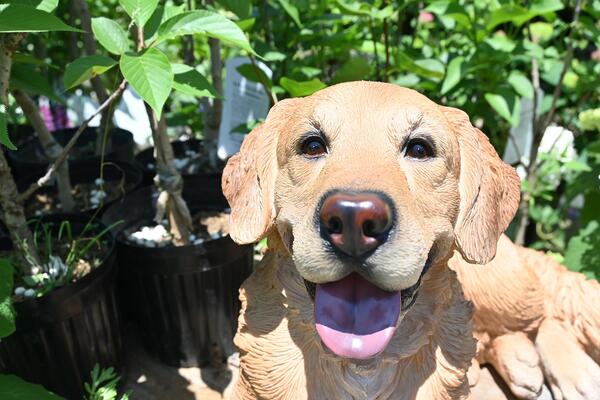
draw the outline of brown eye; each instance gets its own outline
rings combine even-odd
[[[301,150],[302,154],[311,157],[317,157],[326,153],[327,153],[327,149],[325,144],[323,140],[319,137],[310,137],[303,141],[301,146]]]
[[[406,156],[413,158],[420,159],[424,159],[432,157],[433,153],[429,144],[421,140],[413,140],[408,143],[406,150]]]

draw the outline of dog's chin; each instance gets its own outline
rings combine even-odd
[[[426,264],[416,284],[403,290],[393,292],[384,290],[367,280],[357,273],[353,273],[340,280],[323,284],[317,284],[304,280],[306,288],[314,303],[314,317],[316,329],[325,347],[333,353],[338,356],[364,363],[380,354],[387,346],[392,338],[401,319],[414,304],[416,300],[422,277],[428,268]]]

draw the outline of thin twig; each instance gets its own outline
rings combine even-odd
[[[119,86],[96,110],[89,118],[85,120],[64,148],[61,154],[57,157],[55,162],[49,167],[45,175],[29,186],[24,192],[19,195],[18,200],[19,202],[23,202],[40,188],[48,184],[54,176],[56,172],[65,161],[77,141],[92,120],[111,104],[125,89],[127,84],[126,80],[123,80]]]
[[[269,87],[268,82],[264,81],[264,76],[260,73],[263,72],[258,66],[254,55],[250,54],[251,63],[260,82],[269,98],[270,107],[271,107],[278,102],[276,95]]]

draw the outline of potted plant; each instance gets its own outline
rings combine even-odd
[[[116,300],[116,255],[113,238],[106,227],[99,223],[90,223],[87,218],[73,217],[66,219],[48,218],[30,222],[33,232],[33,247],[26,251],[25,257],[30,263],[24,267],[14,252],[16,247],[3,247],[2,269],[14,269],[15,277],[12,301],[15,312],[15,331],[0,342],[0,371],[17,375],[25,380],[41,384],[56,393],[69,398],[82,398],[86,377],[81,372],[91,370],[97,362],[103,365],[121,365],[122,345],[119,316]],[[35,262],[34,258],[40,258],[40,263]]]
[[[109,166],[105,167],[101,164],[105,157],[96,157],[92,149],[91,155],[85,150],[89,145],[89,135],[96,136],[85,127],[81,133],[77,128],[56,133],[50,133],[37,104],[28,92],[41,93],[60,100],[53,92],[50,84],[46,82],[43,77],[32,79],[26,76],[36,73],[34,66],[27,63],[32,61],[19,55],[17,51],[27,34],[18,32],[20,27],[8,25],[0,29],[5,32],[3,39],[3,50],[0,62],[1,69],[11,74],[3,74],[2,104],[10,106],[9,93],[31,124],[36,134],[19,149],[8,144],[15,152],[7,152],[11,161],[11,165],[18,178],[18,188],[25,191],[21,200],[27,200],[27,211],[34,209],[35,213],[61,212],[66,213],[94,210],[141,184],[140,172],[136,166],[115,160],[119,158],[132,157],[133,143],[130,133],[123,131],[121,146],[114,146],[120,153],[109,154],[108,160],[115,159]],[[34,192],[26,191],[27,187],[35,183],[44,170],[61,155],[63,148],[75,134],[83,136],[71,153],[75,158],[74,162],[69,161],[60,163],[56,171],[56,185],[38,192],[31,198],[26,198]],[[2,11],[6,19],[15,13],[28,11],[27,6],[11,4]],[[57,6],[53,3],[44,2],[38,6],[44,9],[33,9],[33,13],[45,13],[45,18],[56,18],[49,13]],[[49,29],[74,30],[59,20],[55,19]],[[64,79],[69,82],[72,68],[68,68]],[[26,30],[46,30],[43,24]],[[13,64],[13,58],[21,61]],[[76,167],[71,171],[70,164]],[[26,214],[33,215],[33,211]]]
[[[90,370],[96,363],[118,365],[121,346],[119,319],[115,298],[115,282],[116,272],[114,240],[107,228],[82,216],[60,217],[49,217],[27,224],[23,203],[27,196],[52,181],[55,175],[60,174],[70,151],[89,122],[91,117],[77,131],[56,157],[44,176],[20,194],[3,152],[0,152],[0,216],[10,240],[3,236],[1,241],[2,299],[0,333],[0,371],[9,373],[13,372],[34,382],[42,382],[58,393],[75,398],[82,396],[84,379],[81,375],[82,370]],[[17,4],[0,5],[0,71],[0,142],[5,146],[13,147],[6,129],[6,115],[13,51],[26,32],[65,30],[73,29],[43,9],[49,5],[42,1],[38,8]],[[96,111],[95,116],[109,106],[118,95],[117,90]],[[8,286],[11,295],[3,295]],[[17,284],[13,292],[11,279]]]
[[[185,10],[180,7],[158,6],[156,1],[134,7],[122,0],[121,5],[133,20],[136,47],[131,49],[125,30],[115,22],[105,24],[94,33],[102,46],[118,57],[119,68],[125,80],[145,101],[152,132],[156,170],[155,185],[128,195],[105,212],[103,219],[107,224],[124,219],[123,229],[115,230],[122,278],[123,294],[131,317],[137,324],[146,348],[166,363],[174,365],[203,365],[216,358],[221,361],[225,354],[233,351],[232,341],[238,309],[238,287],[252,269],[252,246],[236,246],[227,235],[227,215],[223,213],[227,206],[221,193],[213,193],[202,187],[185,190],[186,183],[175,163],[174,153],[168,137],[164,106],[173,90],[195,96],[205,96],[215,92],[196,68],[169,60],[166,43],[186,35],[200,35],[213,38],[252,52],[245,35],[235,24],[218,13],[204,10]],[[186,200],[190,200],[193,207],[189,209]],[[116,43],[125,44],[119,48]]]

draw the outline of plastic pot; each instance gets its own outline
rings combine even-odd
[[[142,183],[142,171],[136,164],[127,162],[117,161],[104,163],[104,179],[106,182],[115,181],[124,183],[128,186],[124,189],[123,195],[140,187]],[[72,185],[87,183],[93,183],[100,175],[100,160],[86,160],[75,164],[71,164],[69,169]],[[22,192],[42,175],[32,174],[17,181],[18,190]],[[38,190],[35,194],[47,194],[54,195],[57,189],[55,185],[49,185]],[[90,205],[76,212],[90,216],[96,212],[99,207]],[[112,200],[114,201],[105,202],[100,208],[105,209],[117,199]],[[56,215],[65,215],[65,213],[59,212],[55,212]],[[26,205],[33,201],[31,197]]]
[[[7,152],[10,161],[14,176],[18,179],[33,174],[42,175],[48,167],[48,161],[45,155],[42,147],[37,137],[33,137],[21,145],[20,145],[16,151]],[[133,136],[131,132],[119,128],[115,128],[107,135],[111,145],[105,156],[105,160],[110,161],[120,161],[133,162],[134,146]],[[82,162],[95,162],[99,164],[101,158],[95,154],[95,150],[98,128],[86,128],[78,140],[69,158],[70,163],[76,167]],[[78,128],[70,128],[68,129],[58,130],[52,133],[60,145],[65,146]],[[27,129],[25,127],[17,129]]]
[[[153,180],[156,173],[155,169],[154,148],[152,147],[139,152],[136,156],[135,159],[141,166],[144,173],[144,184],[153,185]],[[202,141],[197,139],[191,139],[183,141],[173,141],[171,144],[176,158],[184,158],[186,151],[190,150],[201,153],[204,151]],[[220,179],[220,174],[212,172],[190,174],[183,171],[182,176],[186,177],[199,176],[208,178],[212,178],[216,183],[216,179]],[[215,188],[220,188],[220,180],[218,184]]]
[[[117,234],[117,248],[120,267],[120,283],[121,299],[127,306],[126,313],[137,326],[143,342],[148,352],[167,364],[175,366],[202,366],[219,356],[224,357],[234,352],[233,337],[236,331],[239,311],[239,287],[253,270],[253,246],[237,246],[228,236],[206,241],[201,245],[155,248],[140,247],[125,240],[122,236]],[[146,187],[128,195],[121,201],[112,205],[104,214],[103,219],[105,223],[121,220],[125,221],[122,228],[151,221],[154,215],[156,195],[153,187]],[[223,199],[214,197],[215,189],[199,186],[185,196],[189,204],[194,205],[193,213],[200,209],[221,210],[227,206]],[[196,202],[192,198],[202,200]]]
[[[116,293],[117,264],[113,236],[109,235],[111,245],[102,264],[85,276],[74,283],[57,289],[39,298],[28,299],[14,304],[17,315],[16,320],[16,331],[10,336],[0,341],[0,372],[14,374],[28,381],[39,384],[68,399],[82,399],[84,392],[84,383],[89,381],[90,372],[97,363],[104,367],[112,366],[118,369],[121,364],[123,347]],[[81,231],[87,219],[78,216],[69,218],[75,234]],[[52,217],[45,220],[61,221]]]

